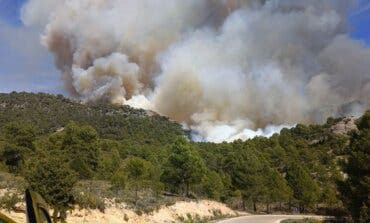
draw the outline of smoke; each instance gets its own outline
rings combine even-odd
[[[183,123],[193,130],[196,139],[216,141],[243,139],[258,135],[268,136],[284,127],[300,122],[306,123],[321,122],[329,116],[334,116],[360,113],[370,106],[370,48],[348,36],[347,14],[354,4],[353,0],[301,0],[289,1],[283,0],[251,1],[233,0],[89,0],[30,0],[21,11],[24,24],[44,27],[41,42],[55,55],[56,65],[61,72],[67,89],[71,95],[87,101],[105,100],[117,104],[126,104],[152,110]]]

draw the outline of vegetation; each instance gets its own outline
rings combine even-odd
[[[162,189],[162,185],[159,181],[160,174],[160,169],[155,167],[151,162],[138,157],[129,157],[122,161],[122,166],[116,172],[116,173],[112,179],[114,184],[117,188],[121,188],[128,191],[132,191],[134,194],[133,198],[132,203],[136,205],[140,202],[139,193],[145,191],[149,191],[157,192]]]
[[[358,123],[359,132],[352,134],[351,141],[349,148],[349,154],[347,162],[344,165],[344,169],[348,175],[348,177],[345,181],[341,182],[343,199],[346,205],[351,212],[353,217],[356,222],[370,222],[370,158],[370,111],[367,111]]]
[[[89,104],[83,104],[67,99],[60,95],[56,96],[42,93],[35,94],[25,93],[13,93],[7,94],[0,94],[0,126],[4,126],[8,123],[21,123],[22,125],[29,124],[36,128],[38,134],[46,134],[61,130],[64,126],[71,121],[92,126],[102,138],[107,139],[121,140],[126,142],[126,144],[135,144],[140,145],[145,144],[164,145],[173,142],[176,136],[187,134],[179,124],[169,121],[168,118],[153,114],[149,114],[144,110],[134,109],[128,106],[118,107],[117,106],[103,103]]]
[[[73,201],[73,196],[72,191],[77,179],[74,172],[59,157],[54,157],[50,157],[34,160],[29,164],[29,168],[26,172],[25,177],[27,180],[31,189],[38,192],[43,195],[46,201],[53,207],[54,211],[53,218],[55,222],[59,214],[60,220],[64,221],[66,216],[66,211],[73,208],[71,205]]]
[[[181,191],[185,197],[189,197],[190,193],[190,187],[198,182],[200,182],[203,177],[205,173],[206,169],[204,162],[195,149],[183,138],[179,138],[173,145],[170,150],[169,149],[170,154],[167,161],[164,165],[164,172],[162,176],[163,182],[165,182],[170,189],[175,192]]]
[[[62,97],[42,94],[12,93],[0,95],[0,187],[10,187],[15,185],[2,185],[12,181],[4,181],[2,176],[10,175],[18,179],[26,178],[25,187],[29,187],[41,193],[54,209],[54,219],[64,219],[66,211],[75,207],[105,210],[104,198],[116,198],[117,202],[124,201],[140,213],[154,210],[160,205],[174,203],[169,197],[198,198],[209,198],[228,203],[231,207],[257,212],[272,212],[276,211],[297,212],[349,208],[356,222],[369,222],[369,184],[370,112],[366,113],[358,123],[358,131],[349,135],[337,135],[330,128],[343,119],[330,119],[323,125],[298,125],[291,129],[284,129],[270,138],[258,137],[245,141],[237,141],[230,143],[191,142],[180,125],[158,115],[141,110],[104,104],[81,104]],[[349,175],[346,179],[342,171]]]
[[[21,200],[19,195],[15,193],[7,192],[0,198],[0,208],[9,211],[15,210],[16,205],[21,201]]]
[[[201,217],[198,215],[194,215],[194,216],[189,213],[184,216],[179,216],[178,218],[178,222],[185,223],[200,223],[215,222],[218,220],[224,219],[229,217],[233,217],[234,216],[223,215],[220,210],[215,209],[212,212],[213,215],[208,217]]]

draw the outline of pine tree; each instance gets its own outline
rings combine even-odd
[[[268,214],[270,212],[269,205],[271,203],[282,202],[288,202],[293,195],[293,190],[289,187],[287,182],[285,178],[277,171],[273,169],[269,169],[266,174],[265,177],[266,184],[267,190],[266,202],[267,204],[267,210]]]
[[[222,193],[223,195],[224,190],[224,186],[222,180],[222,179],[218,173],[214,171],[208,171],[207,173],[202,180],[202,185],[206,195],[207,195],[207,197],[217,200],[220,200]]]
[[[306,169],[297,163],[293,162],[288,168],[286,178],[290,187],[293,189],[293,194],[294,198],[298,201],[299,205],[300,212],[305,212],[305,207],[313,207],[318,200],[320,193],[320,189],[316,182],[311,177]]]
[[[172,150],[167,162],[164,166],[164,172],[162,176],[162,180],[168,184],[172,185],[178,188],[181,187],[184,195],[188,197],[190,194],[190,186],[196,183],[200,182],[206,172],[206,167],[203,160],[196,151],[191,146],[185,139],[179,138],[172,146],[171,150]]]
[[[230,153],[226,156],[224,161],[225,169],[232,179],[232,183],[234,187],[242,192],[243,202],[243,206],[245,210],[246,206],[246,203],[252,203],[254,212],[257,212],[257,204],[266,200],[267,188],[265,182],[265,178],[266,162],[259,157],[257,151],[250,148],[244,148],[242,144],[236,143],[234,146],[234,151]]]

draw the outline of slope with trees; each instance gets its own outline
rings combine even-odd
[[[361,223],[370,222],[370,111],[367,111],[358,122],[358,129],[360,130],[352,135],[350,145],[348,149],[348,158],[344,165],[344,171],[347,173],[348,177],[345,181],[340,182],[343,199],[345,204],[351,212],[355,221]]]
[[[334,119],[330,117],[324,125],[306,125],[300,124],[291,129],[285,129],[269,138],[261,137],[229,143],[192,142],[180,125],[158,115],[150,115],[148,111],[103,104],[82,104],[62,97],[43,94],[13,93],[0,95],[0,170],[26,180],[25,187],[29,187],[41,193],[56,211],[54,216],[63,219],[65,211],[78,205],[85,208],[98,208],[104,211],[104,197],[121,199],[136,209],[144,208],[148,211],[154,210],[155,206],[170,202],[167,197],[210,198],[227,203],[232,207],[257,212],[291,211],[312,212],[321,209],[341,209],[345,207],[352,211],[354,218],[367,222],[369,203],[368,197],[369,159],[369,111],[358,122],[358,132],[350,136],[333,132],[333,128],[342,118]],[[344,178],[343,170],[348,174],[348,179]],[[341,182],[339,191],[337,182]],[[344,169],[340,166],[344,162]]]

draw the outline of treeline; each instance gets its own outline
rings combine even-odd
[[[86,182],[106,182],[108,191],[115,196],[123,195],[124,200],[135,208],[163,199],[163,195],[193,198],[209,198],[222,201],[233,207],[258,212],[263,211],[267,212],[280,211],[313,212],[319,210],[339,210],[346,207],[351,211],[354,220],[358,222],[369,222],[369,190],[370,111],[358,120],[358,131],[345,136],[332,133],[331,127],[342,120],[329,118],[325,125],[299,125],[291,129],[285,129],[270,138],[258,137],[245,141],[236,141],[232,143],[197,143],[189,141],[185,132],[176,124],[160,116],[147,116],[145,111],[129,110],[112,106],[82,105],[61,97],[46,95],[14,94],[0,96],[0,119],[2,124],[0,134],[0,168],[15,175],[22,176],[26,179],[28,187],[41,193],[55,209],[54,217],[65,218],[65,212],[76,204],[86,208],[98,208],[104,211],[104,204],[97,202],[95,196],[86,201],[87,192],[82,196],[75,192],[77,187]],[[122,124],[103,123],[108,120],[116,121]],[[47,122],[53,118],[53,125]],[[342,171],[349,175],[346,179]],[[120,117],[126,121],[118,121]],[[70,114],[70,119],[64,113]],[[30,103],[29,97],[34,98]]]

